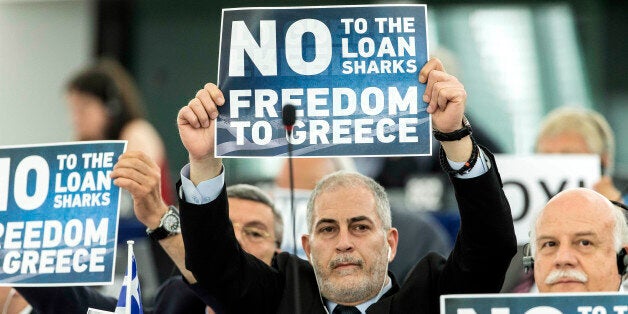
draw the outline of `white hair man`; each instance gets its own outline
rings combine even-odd
[[[576,188],[563,191],[552,198],[538,215],[531,229],[530,249],[534,262],[534,276],[539,292],[573,292],[620,291],[626,267],[625,251],[628,247],[628,227],[623,209],[615,205],[602,195],[592,190],[583,188]]]

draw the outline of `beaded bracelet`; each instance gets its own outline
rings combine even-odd
[[[450,175],[454,175],[459,174],[457,175],[465,174],[473,168],[477,161],[479,154],[479,148],[473,136],[470,136],[472,144],[472,150],[471,155],[465,163],[461,169],[455,170],[450,166],[448,161],[446,157],[446,154],[441,144],[439,155],[439,159],[441,167]]]

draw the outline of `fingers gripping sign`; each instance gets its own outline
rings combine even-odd
[[[216,85],[212,83],[207,83],[186,106],[180,109],[177,119],[177,123],[181,141],[189,153],[192,181],[197,183],[204,178],[196,178],[194,169],[202,168],[210,170],[210,173],[217,175],[222,167],[221,160],[214,158],[214,149],[215,125],[218,114],[217,107],[224,105],[225,101],[224,95]]]
[[[433,58],[421,69],[419,76],[419,81],[427,84],[423,98],[428,104],[427,112],[432,114],[433,127],[438,130],[445,133],[454,131],[458,129],[462,126],[462,119],[464,114],[466,98],[466,92],[463,85],[459,82],[457,78],[446,73],[440,60]]]
[[[111,174],[114,184],[128,191],[133,196],[134,210],[136,216],[140,222],[152,229],[159,225],[159,221],[164,212],[167,211],[167,206],[163,201],[161,195],[161,171],[157,164],[146,154],[140,151],[130,151],[121,155]]]
[[[188,105],[183,107],[179,112],[177,120],[178,127],[181,139],[184,145],[190,154],[190,158],[195,159],[202,159],[207,157],[211,154],[213,157],[214,133],[214,126],[215,120],[218,115],[217,106],[222,106],[225,101],[222,93],[214,83],[207,83],[204,88],[198,91],[193,99],[189,101]]]

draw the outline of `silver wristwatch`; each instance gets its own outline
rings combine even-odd
[[[152,230],[148,228],[146,230],[147,235],[153,240],[158,241],[166,238],[173,235],[181,233],[180,225],[180,221],[178,209],[174,206],[170,205],[168,210],[161,219],[158,227]]]

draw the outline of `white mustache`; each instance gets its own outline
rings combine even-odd
[[[359,259],[359,258],[348,255],[341,255],[331,260],[329,263],[330,268],[333,269],[337,267],[341,264],[355,264],[362,268],[363,263],[363,260]]]
[[[561,279],[567,278],[568,279],[572,279],[584,283],[586,283],[588,279],[587,275],[583,272],[578,270],[569,269],[567,270],[554,270],[547,276],[544,283],[549,285],[555,283]]]

